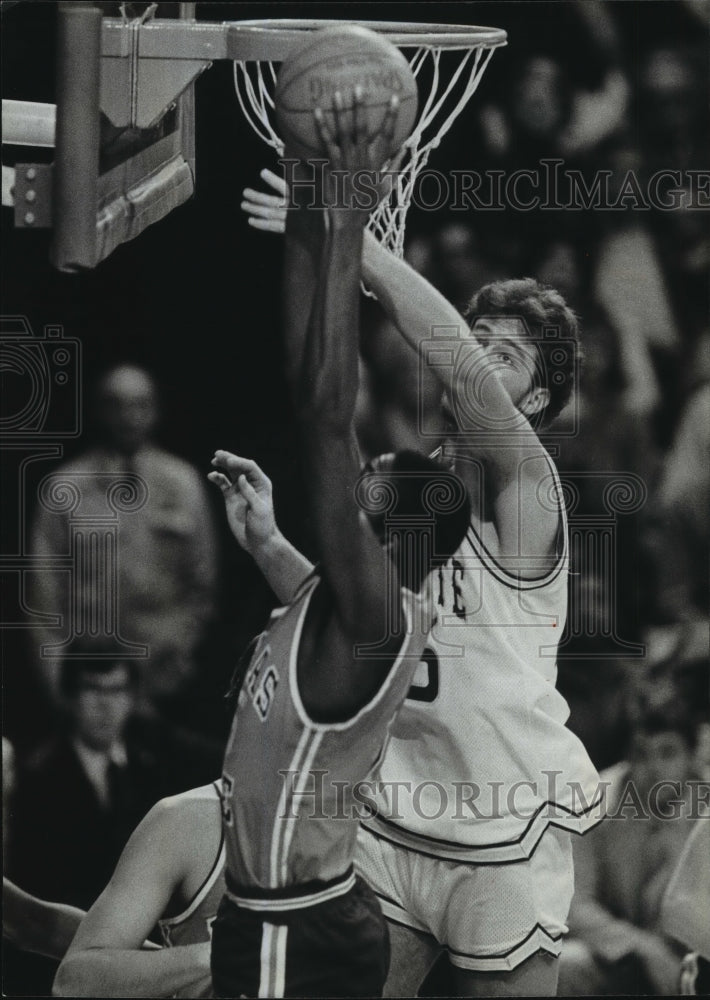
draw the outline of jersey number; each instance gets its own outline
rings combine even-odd
[[[439,667],[438,658],[435,651],[428,647],[423,650],[420,662],[425,663],[427,668],[427,680],[426,684],[412,684],[407,695],[407,699],[417,701],[430,703],[434,701],[438,695],[439,689]]]

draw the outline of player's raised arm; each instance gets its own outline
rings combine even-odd
[[[281,602],[288,603],[299,585],[314,567],[283,535],[276,524],[273,503],[271,481],[254,461],[223,450],[217,450],[212,460],[213,470],[207,478],[222,490],[229,525],[240,546],[250,554]]]
[[[431,364],[431,368],[449,395],[452,408],[459,420],[459,430],[479,435],[470,441],[472,449],[503,461],[512,458],[510,448],[501,453],[499,436],[485,432],[502,426],[513,427],[526,452],[536,444],[536,436],[525,420],[518,420],[518,411],[489,364],[485,379],[486,387],[485,400],[471,393],[472,372],[486,368],[486,352],[465,319],[430,282],[380,243],[369,230],[365,230],[362,243],[362,280],[376,295],[384,311],[411,347],[420,354],[423,363],[448,355],[453,359],[451,364]],[[245,188],[241,206],[248,216],[249,224],[254,228],[276,233],[284,233],[288,216],[286,182],[266,168],[260,175],[272,191]]]
[[[185,876],[194,843],[189,842],[180,811],[165,800],[155,806],[136,829],[123,852],[111,881],[85,917],[55,978],[53,994],[59,996],[110,997],[172,997],[176,992],[194,989],[196,994],[210,982],[209,943],[154,950],[141,950],[143,943],[165,911]]]
[[[536,560],[556,557],[560,536],[560,515],[554,504],[540,502],[539,497],[550,493],[551,463],[535,429],[544,410],[559,411],[560,386],[551,391],[552,382],[545,354],[561,345],[564,354],[574,353],[577,322],[559,295],[550,289],[524,287],[535,282],[511,282],[482,290],[480,315],[468,321],[421,275],[385,248],[367,231],[362,242],[362,276],[408,344],[419,353],[420,361],[435,373],[445,391],[446,417],[456,438],[457,471],[466,479],[468,458],[483,459],[494,482],[494,515],[501,555],[524,560],[509,567],[513,574],[535,577],[543,572]],[[262,174],[275,193],[271,195],[248,190],[242,205],[258,227],[280,232],[283,221],[296,213],[283,207],[283,188],[273,174]],[[544,344],[539,332],[556,327],[562,336],[562,344]],[[556,378],[563,374],[563,385],[571,385],[573,364],[566,373],[555,371]],[[512,290],[509,306],[499,302]],[[490,299],[493,323],[486,317]],[[526,314],[534,321],[531,331]]]
[[[399,605],[398,586],[386,570],[386,556],[370,527],[361,517],[353,494],[361,466],[354,428],[354,415],[358,384],[359,302],[360,261],[366,215],[349,192],[354,171],[379,168],[381,151],[389,140],[396,110],[395,102],[379,136],[369,143],[361,113],[361,98],[356,90],[353,108],[344,109],[336,93],[334,132],[327,130],[323,117],[316,112],[329,160],[324,179],[326,204],[339,205],[325,210],[300,206],[289,211],[287,219],[284,306],[287,374],[301,431],[301,440],[322,572],[334,599],[336,614],[346,635],[363,642],[381,639],[389,600]],[[313,178],[313,172],[306,163],[296,166],[303,176]],[[342,183],[336,187],[332,171],[338,169]]]

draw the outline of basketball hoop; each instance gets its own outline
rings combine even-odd
[[[179,3],[178,17],[154,18],[154,6],[135,19],[104,17],[100,5],[59,3],[57,55],[57,105],[39,120],[37,107],[25,103],[20,110],[20,138],[56,144],[53,164],[18,164],[23,170],[3,170],[3,202],[15,200],[15,225],[53,228],[51,260],[60,271],[92,269],[121,243],[131,239],[193,195],[195,178],[193,82],[217,60],[233,61],[236,94],[247,121],[264,142],[280,154],[284,146],[274,126],[276,68],[303,39],[305,34],[328,26],[356,23],[379,33],[404,51],[418,84],[420,113],[410,137],[388,167],[393,170],[392,194],[373,211],[368,227],[385,246],[401,257],[407,213],[418,177],[430,155],[477,89],[494,49],[506,44],[506,33],[500,29],[430,23],[288,19],[215,22],[195,21],[195,3]],[[126,141],[111,149],[104,133]]]
[[[400,152],[390,196],[382,201],[370,216],[368,227],[383,245],[399,257],[403,255],[406,218],[412,199],[417,178],[428,161],[429,155],[437,146],[476,91],[495,49],[506,44],[506,33],[501,29],[474,26],[405,22],[353,21],[381,34],[405,52],[420,89],[420,114],[412,132]],[[284,145],[274,126],[274,94],[277,72],[276,67],[303,38],[305,33],[348,21],[286,19],[233,22],[230,26],[232,49],[244,48],[234,61],[234,85],[242,112],[256,134],[279,155],[283,155]]]

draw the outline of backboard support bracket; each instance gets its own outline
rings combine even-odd
[[[195,23],[161,21],[157,30],[148,23],[105,18],[102,27],[100,82],[100,108],[114,126],[144,129],[155,126],[193,82],[212,65],[212,59],[197,56],[205,48],[194,44]],[[170,49],[165,36],[166,25],[172,40],[186,39],[183,46],[177,45],[177,51]],[[155,42],[159,36],[162,44],[158,47]],[[205,51],[211,51],[208,44]]]

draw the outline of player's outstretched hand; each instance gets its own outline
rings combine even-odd
[[[240,208],[247,214],[249,225],[260,230],[284,234],[286,225],[287,195],[287,186],[286,181],[265,167],[259,175],[273,190],[275,194],[264,192],[249,188],[244,189]]]
[[[390,194],[392,187],[392,171],[384,169],[391,148],[399,110],[399,98],[393,93],[380,127],[374,134],[369,134],[362,87],[357,86],[354,91],[351,102],[347,107],[340,91],[335,91],[332,107],[332,124],[327,120],[322,108],[315,108],[314,115],[317,130],[328,159],[328,166],[324,178],[326,197],[333,208],[349,208],[362,218],[370,214],[381,200]],[[335,223],[342,214],[337,211],[330,216]]]
[[[364,92],[359,85],[354,91],[350,107],[346,105],[340,90],[335,91],[332,108],[333,122],[331,127],[320,107],[314,108],[314,116],[317,130],[330,162],[330,170],[366,170],[378,172],[382,169],[392,145],[399,109],[399,98],[393,93],[380,127],[373,135],[369,135],[367,117],[364,110]]]
[[[272,500],[272,483],[255,462],[223,450],[217,450],[211,462],[215,469],[206,477],[220,488],[224,497],[228,523],[239,544],[253,556],[274,537],[277,531]]]

